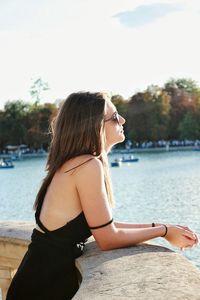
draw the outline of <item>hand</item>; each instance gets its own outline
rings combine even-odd
[[[197,246],[199,242],[199,238],[198,235],[189,228],[190,227],[179,225],[175,225],[181,227],[182,227],[182,228],[187,230],[191,232],[195,235],[196,239],[195,245],[196,244]]]
[[[199,240],[198,237],[192,230],[185,226],[175,225],[167,225],[168,229],[167,236],[166,234],[165,239],[173,245],[181,249],[188,248],[190,248],[197,244]]]

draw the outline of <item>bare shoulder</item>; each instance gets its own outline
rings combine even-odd
[[[60,168],[61,173],[69,172],[70,170],[74,170],[74,172],[75,174],[78,170],[83,168],[85,164],[86,165],[90,163],[90,161],[97,159],[93,156],[88,154],[89,155],[83,155],[77,156],[67,161],[62,165],[61,170]]]
[[[84,167],[87,169],[88,168],[92,168],[90,167],[94,168],[98,168],[96,169],[102,168],[102,163],[99,158],[92,156],[91,155],[89,159],[88,157],[88,161],[86,162]]]
[[[85,159],[82,163],[79,168],[78,167],[74,173],[74,175],[78,177],[81,176],[93,176],[99,174],[101,174],[103,172],[103,168],[102,163],[97,157],[92,156],[89,158]]]

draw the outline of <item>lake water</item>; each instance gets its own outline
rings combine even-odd
[[[200,152],[194,151],[183,151],[179,152],[141,153],[136,155],[139,159],[138,163],[124,164],[120,167],[110,169],[113,185],[116,206],[113,211],[114,218],[118,220],[137,223],[150,223],[155,222],[187,225],[200,234]],[[0,220],[34,220],[34,214],[32,207],[36,193],[45,174],[44,170],[46,158],[36,158],[32,159],[26,159],[15,162],[15,169],[0,170]],[[194,248],[183,252],[171,247],[163,238],[155,239],[153,242],[166,246],[182,254],[193,262],[200,269],[200,246]],[[109,160],[112,161],[120,154],[109,155]]]

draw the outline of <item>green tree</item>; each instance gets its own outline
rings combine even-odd
[[[190,79],[180,78],[182,79],[172,79],[166,83],[164,88],[166,92],[170,95],[171,99],[170,104],[171,102],[171,108],[169,118],[170,116],[169,131],[169,139],[180,139],[180,130],[179,126],[183,120],[186,114],[189,112],[191,113],[191,116],[194,115],[198,105],[198,99],[200,99],[199,95],[200,95],[199,89],[195,81],[194,81]]]
[[[25,103],[21,100],[15,100],[17,101],[8,102],[5,104],[3,113],[1,113],[1,120],[3,131],[3,144],[13,144],[13,145],[17,144],[21,144],[25,143],[26,139],[26,119],[30,105],[27,103]]]
[[[151,86],[147,87],[147,90],[142,93],[141,92],[136,94],[131,97],[128,108],[128,117],[127,122],[128,126],[129,138],[137,142],[148,141],[156,141],[162,139],[166,139],[168,135],[168,128],[170,105],[170,98],[167,93],[157,86]]]
[[[18,101],[7,102],[5,106],[3,111],[0,111],[0,148],[1,152],[8,144],[14,145],[27,144],[29,147],[34,149],[44,147],[42,148],[47,149],[50,141],[49,129],[49,125],[52,119],[57,113],[57,109],[55,104],[47,103],[43,105],[33,105],[26,103],[21,100],[16,100]]]
[[[197,82],[193,80],[190,78],[182,78],[176,79],[172,78],[166,82],[165,85],[165,89],[169,91],[171,90],[169,89],[178,89],[183,90],[191,94],[195,94],[199,89]]]
[[[31,148],[35,149],[42,148],[47,149],[50,141],[49,127],[52,119],[56,114],[57,113],[57,109],[55,105],[53,104],[47,103],[43,105],[40,105],[42,104],[36,106],[34,105],[32,106],[28,116],[27,138],[27,142],[30,146]]]
[[[178,127],[178,129],[180,133],[180,138],[183,139],[188,139],[192,140],[199,139],[200,137],[200,125],[199,125],[197,120],[194,115],[190,112],[187,112],[184,117],[180,123]]]
[[[6,126],[5,118],[4,115],[4,111],[0,111],[0,151],[2,152],[8,140],[9,136],[6,129],[7,129]]]
[[[30,93],[32,98],[35,99],[35,105],[36,105],[40,102],[41,98],[41,97],[42,92],[49,90],[49,87],[47,82],[45,82],[40,78],[38,78],[38,79],[34,81],[30,89]]]

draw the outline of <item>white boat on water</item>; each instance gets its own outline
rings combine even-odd
[[[5,159],[1,159],[0,162],[0,169],[7,169],[14,168],[14,164],[13,164],[12,160]]]
[[[128,157],[124,157],[124,156],[120,158],[115,159],[114,162],[111,162],[111,166],[114,167],[119,167],[123,164],[121,163],[129,163],[138,162],[139,160],[139,158],[137,158],[132,155]]]
[[[132,155],[127,158],[123,157],[122,156],[122,160],[120,161],[125,162],[138,162],[139,160],[139,158],[137,158]]]

